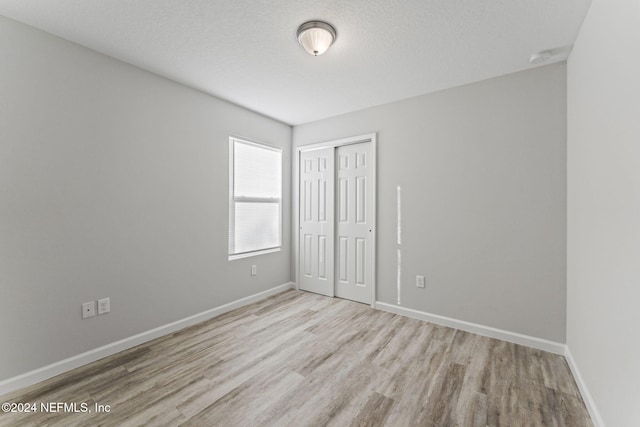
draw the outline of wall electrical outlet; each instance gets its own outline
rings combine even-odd
[[[423,276],[418,275],[417,277],[416,275],[416,286],[420,288],[424,288],[425,286],[425,277]]]
[[[95,305],[95,301],[90,301],[92,302],[86,302],[82,304],[82,318],[84,319],[96,316]]]
[[[108,296],[107,298],[103,298],[98,300],[98,313],[99,315],[109,313],[110,311],[110,299]]]
[[[252,265],[251,268],[251,275],[253,276],[257,275],[257,265]]]

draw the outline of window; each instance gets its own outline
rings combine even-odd
[[[230,137],[230,189],[229,212],[229,259],[236,259],[279,250],[281,245],[281,170],[282,154],[281,149],[270,147],[265,145]]]

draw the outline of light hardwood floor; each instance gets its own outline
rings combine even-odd
[[[563,357],[530,348],[376,310],[362,304],[291,290],[117,354],[5,397],[0,401],[86,403],[91,413],[36,413],[28,414],[0,413],[0,426],[133,426],[137,425],[242,426],[559,426],[586,427],[592,425],[575,383]],[[110,413],[95,413],[95,403],[112,407]]]

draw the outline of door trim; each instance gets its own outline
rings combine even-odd
[[[373,247],[371,285],[371,307],[375,309],[376,295],[376,270],[377,247],[376,243],[377,227],[376,215],[377,211],[377,135],[376,132],[367,134],[294,147],[293,183],[293,201],[292,206],[294,254],[294,270],[295,288],[299,290],[299,279],[300,243],[299,239],[300,219],[300,154],[304,151],[309,151],[326,148],[334,148],[342,146],[363,143],[371,143],[372,160],[373,186],[373,191],[372,234],[371,239]]]

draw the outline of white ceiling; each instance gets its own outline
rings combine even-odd
[[[529,56],[538,51],[572,45],[589,6],[589,0],[280,0],[0,0],[0,14],[28,24],[121,60],[293,125],[299,124],[530,68]],[[332,24],[338,31],[337,42],[323,56],[311,57],[296,42],[295,33],[300,24],[311,19],[322,19]],[[566,49],[550,61],[566,60]]]

